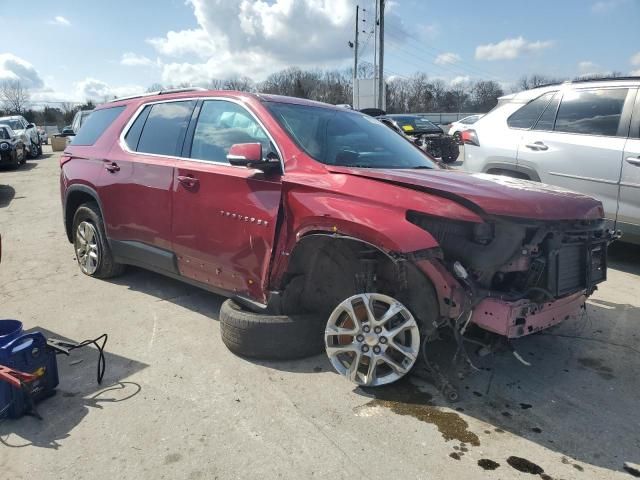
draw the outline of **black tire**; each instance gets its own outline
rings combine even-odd
[[[38,158],[39,154],[39,148],[40,148],[38,144],[33,143],[33,141],[31,141],[30,151],[29,156],[33,159],[34,159]]]
[[[89,276],[104,279],[114,277],[121,274],[124,270],[125,266],[115,262],[105,233],[104,224],[98,205],[94,202],[88,202],[79,206],[74,215],[72,231],[75,253],[77,246],[77,241],[76,234],[79,224],[85,221],[93,225],[97,233],[97,241],[100,253],[96,270],[90,274],[80,270]]]
[[[456,144],[461,145],[462,143],[461,136],[461,132],[457,131],[455,132],[454,133],[452,137],[456,143]]]
[[[238,355],[257,359],[278,360],[284,360],[302,358],[318,354],[324,351],[324,331],[327,322],[322,316],[309,314],[291,315],[270,315],[251,312],[244,309],[231,299],[227,299],[222,305],[220,311],[220,328],[222,340],[229,350]]]

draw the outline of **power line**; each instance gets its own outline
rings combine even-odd
[[[455,73],[471,74],[475,76],[486,76],[491,77],[496,80],[501,80],[500,78],[492,73],[474,66],[462,61],[456,63],[448,62],[445,64],[450,66],[449,70]],[[439,65],[432,62],[429,62],[411,52],[406,52],[417,60],[428,63],[431,68],[437,68],[446,69],[445,65]],[[420,49],[429,50],[435,53],[435,55],[425,54],[434,60],[440,55],[446,53],[422,44]],[[395,40],[398,47],[400,50],[400,45],[403,45],[404,40],[394,33],[394,31],[388,29],[387,33]]]

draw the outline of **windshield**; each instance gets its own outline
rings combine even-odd
[[[415,116],[390,116],[405,132],[420,131],[431,131],[435,130],[439,131],[441,129],[439,127],[427,119],[423,117]]]
[[[377,120],[363,114],[346,110],[273,102],[265,102],[266,106],[295,142],[307,153],[316,160],[324,164],[341,166],[371,168],[437,168],[434,162],[418,148]]]
[[[6,124],[9,126],[14,130],[20,130],[24,129],[24,127],[22,123],[18,120],[10,119],[4,119],[6,120],[2,120],[2,123]]]

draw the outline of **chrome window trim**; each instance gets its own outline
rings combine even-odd
[[[187,97],[165,100],[162,99],[150,102],[143,102],[137,109],[125,125],[119,137],[120,148],[129,154],[141,156],[149,156],[163,158],[172,158],[185,161],[190,161],[200,163],[211,164],[235,168],[247,169],[248,167],[231,165],[231,164],[219,161],[208,160],[186,157],[175,155],[165,155],[133,151],[128,146],[125,140],[126,135],[144,108],[151,105],[185,101],[199,101],[218,100],[225,101],[236,104],[248,112],[263,130],[277,151],[283,176],[285,172],[284,161],[281,150],[271,134],[260,119],[250,109],[246,107],[242,101],[233,98],[216,96],[207,97],[203,96],[197,97]]]

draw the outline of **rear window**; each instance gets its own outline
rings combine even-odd
[[[195,104],[195,101],[177,101],[155,104],[152,106],[145,123],[137,145],[137,152],[161,155],[178,155],[178,151],[181,147],[180,141],[184,139],[184,135]]]
[[[125,108],[125,106],[119,106],[117,107],[107,108],[94,111],[88,117],[73,139],[72,142],[73,145],[93,145],[104,132],[122,112]]]
[[[609,136],[617,136],[622,111],[628,92],[627,88],[601,89],[568,91],[564,94],[559,108],[555,125],[555,131],[573,133]]]
[[[540,117],[551,99],[555,92],[549,92],[531,101],[519,109],[506,120],[509,127],[513,128],[528,129],[532,127]]]

